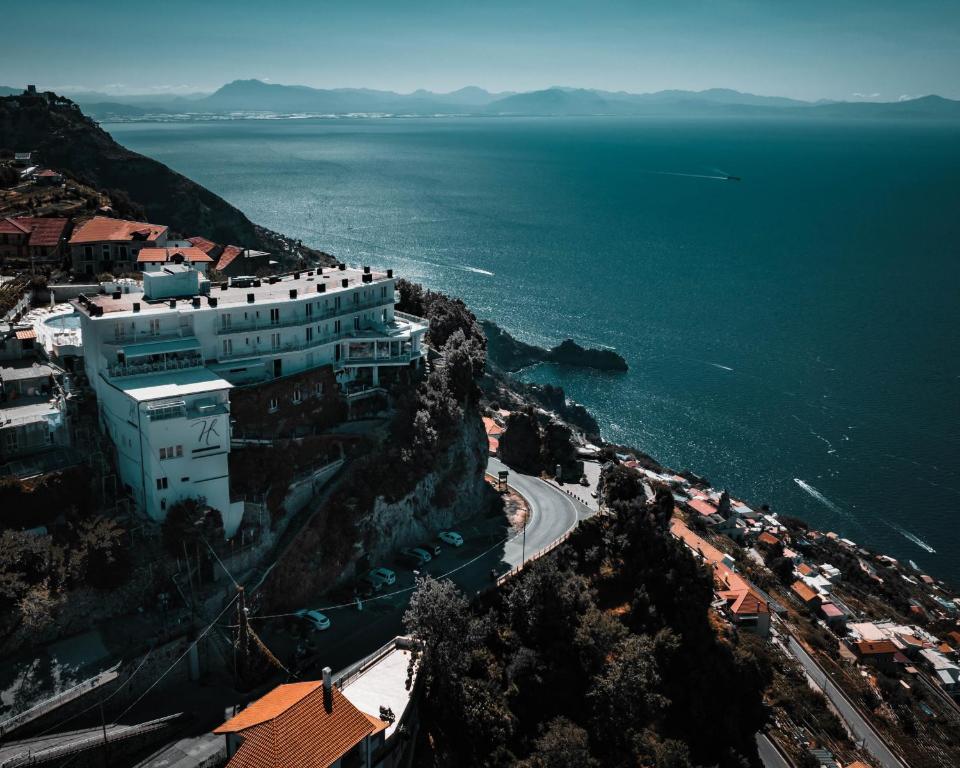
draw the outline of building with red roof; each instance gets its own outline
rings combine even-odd
[[[224,251],[223,246],[203,237],[196,236],[188,238],[186,240],[216,261]]]
[[[483,421],[488,442],[488,451],[491,456],[497,456],[499,449],[499,437],[503,434],[504,430],[495,420],[489,417],[483,417]]]
[[[806,605],[816,608],[820,606],[821,598],[818,592],[803,581],[797,580],[791,586],[791,591]]]
[[[116,219],[104,216],[96,216],[76,227],[69,241],[74,273],[93,275],[106,271],[132,271],[137,269],[137,258],[141,250],[148,247],[161,248],[166,246],[168,237],[168,226]]]
[[[0,217],[0,259],[5,263],[21,266],[36,265],[58,265],[64,254],[65,236],[69,222],[67,218],[27,217]]]
[[[158,248],[150,247],[142,248],[137,257],[137,268],[142,271],[157,271],[169,264],[184,264],[204,273],[213,262],[213,258],[196,246],[189,247],[168,247]]]

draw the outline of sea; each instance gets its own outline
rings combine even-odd
[[[638,448],[676,469],[688,468],[755,506],[764,503],[960,585],[960,124],[820,121],[811,119],[463,118],[257,119],[116,123],[103,125],[122,145],[155,158],[218,193],[257,222],[349,261],[381,267],[456,296],[524,341],[549,347],[569,337],[585,345],[619,351],[631,366],[624,375],[542,365],[521,372],[527,381],[558,384],[595,414],[606,439]]]

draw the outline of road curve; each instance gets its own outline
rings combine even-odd
[[[487,472],[495,477],[499,471],[509,471],[508,484],[512,487],[530,503],[532,514],[526,528],[525,543],[523,534],[519,534],[506,543],[502,559],[512,567],[519,565],[524,559],[529,560],[535,553],[551,544],[574,527],[578,521],[594,513],[579,502],[569,497],[560,490],[537,477],[520,473],[506,466],[498,459],[491,457],[488,461]]]

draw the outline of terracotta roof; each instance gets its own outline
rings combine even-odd
[[[200,236],[187,238],[187,241],[194,245],[205,253],[215,258],[219,256],[223,251],[223,247],[216,243],[206,238]]]
[[[687,505],[702,515],[711,515],[717,513],[717,508],[710,502],[704,499],[691,499]]]
[[[242,253],[243,249],[234,245],[227,245],[220,256],[215,268],[219,271],[221,271],[228,267],[235,259],[238,256]]]
[[[488,441],[488,452],[492,455],[496,455],[499,450],[499,439],[495,437],[488,435],[487,439]]]
[[[798,580],[791,585],[791,590],[806,603],[814,599],[819,597],[818,593],[808,585],[802,581]]]
[[[828,602],[821,605],[820,610],[827,618],[840,618],[844,616],[843,611],[833,604]]]
[[[861,655],[871,655],[894,654],[899,651],[892,641],[888,640],[868,641],[870,640],[860,640],[855,643],[856,648]]]
[[[372,717],[356,708],[335,686],[332,690],[332,705],[329,711],[325,708],[323,686],[321,680],[279,686],[216,729],[214,734],[241,733],[244,741],[228,763],[228,768],[268,768],[294,766],[301,768],[327,768],[378,729]]]
[[[202,262],[212,263],[213,259],[198,247],[193,246],[184,248],[171,247],[161,248],[152,247],[148,248],[142,248],[138,253],[137,263],[148,263],[157,262],[164,263],[172,261],[177,261],[176,256],[181,255],[184,261],[196,263]]]
[[[367,713],[363,712],[364,715],[370,722],[374,726],[374,730],[371,735],[375,734],[387,729],[389,727],[390,723]]]
[[[762,532],[758,537],[757,542],[770,546],[774,546],[781,543],[779,539],[771,534],[767,532]]]
[[[810,574],[814,572],[814,568],[806,563],[801,563],[797,568],[798,572],[805,576],[809,576]]]
[[[15,332],[15,337],[19,340],[29,340],[37,338],[37,334],[35,330],[30,329],[28,330],[19,330]]]
[[[937,650],[942,653],[946,654],[950,654],[954,652],[954,649],[948,643],[942,642],[937,646]]]
[[[60,218],[17,217],[0,219],[0,233],[11,234],[30,234],[28,244],[32,246],[45,247],[55,247],[59,244],[69,219]]]
[[[504,429],[497,424],[491,417],[483,417],[483,422],[487,436],[498,436],[503,433]]]
[[[960,645],[960,632],[955,631],[951,631],[947,633],[947,637],[954,641],[955,644]]]
[[[77,244],[118,241],[131,241],[138,238],[149,242],[153,242],[169,229],[164,225],[160,225],[116,219],[108,217],[96,216],[79,226],[74,232],[70,239],[70,244]]]
[[[858,760],[846,766],[846,768],[871,768],[871,766],[863,761]]]

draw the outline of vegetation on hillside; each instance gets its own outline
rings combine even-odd
[[[420,765],[520,765],[529,768],[594,765],[684,768],[696,765],[743,766],[757,762],[754,736],[766,719],[761,695],[772,674],[760,640],[751,635],[721,634],[710,621],[711,577],[668,532],[674,500],[663,490],[649,506],[637,496],[610,501],[612,514],[584,521],[564,545],[540,560],[474,610],[450,583],[421,579],[405,618],[405,626],[424,642],[420,674],[424,688],[421,735],[417,752]]]

